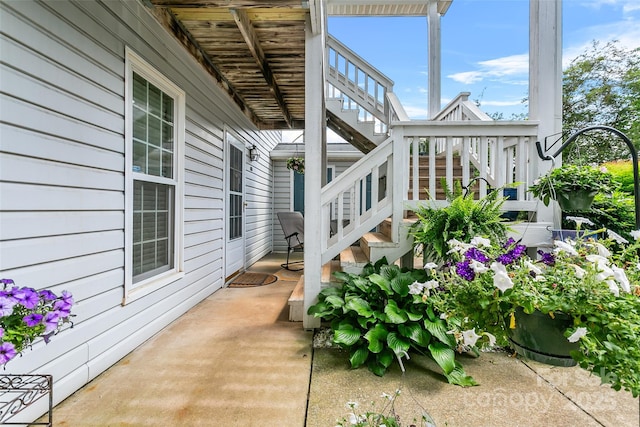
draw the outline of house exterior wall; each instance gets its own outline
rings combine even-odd
[[[0,136],[0,277],[14,279],[17,285],[71,292],[75,299],[73,327],[58,334],[48,346],[38,341],[32,349],[8,363],[5,373],[53,373],[56,404],[84,385],[200,301],[224,285],[225,202],[224,197],[224,136],[230,130],[250,147],[255,144],[261,153],[259,161],[246,160],[246,262],[248,266],[271,251],[272,232],[273,170],[268,154],[280,139],[280,132],[258,132],[214,81],[156,21],[141,1],[113,1],[103,2],[46,2],[18,1],[0,3],[0,48],[4,64],[0,70]],[[123,305],[125,274],[125,51],[127,46],[186,93],[186,112],[184,159],[184,277]],[[29,409],[36,416],[45,411],[40,404]]]

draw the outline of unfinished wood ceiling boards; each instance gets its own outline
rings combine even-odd
[[[244,113],[261,129],[279,129],[302,128],[304,124],[304,78],[305,21],[309,11],[303,7],[300,0],[278,0],[260,1],[238,0],[219,1],[203,0],[151,0],[155,14],[166,28],[170,30],[215,78],[220,86],[232,97]]]
[[[304,128],[305,94],[305,27],[313,0],[140,0],[147,4],[157,18],[185,47],[214,78],[217,83],[235,102],[244,114],[260,129],[300,129]],[[426,15],[429,0],[326,0],[328,15],[367,15],[390,16]],[[452,0],[437,0],[438,12],[444,14]]]

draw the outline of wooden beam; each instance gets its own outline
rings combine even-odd
[[[249,49],[257,63],[275,99],[283,114],[285,122],[292,128],[292,118],[282,94],[264,53],[257,35],[245,11],[240,9],[230,9],[230,12],[234,19]]]
[[[162,25],[170,31],[217,82],[220,88],[226,92],[238,106],[245,116],[260,128],[260,119],[249,107],[246,102],[236,91],[232,84],[228,81],[206,53],[199,45],[171,12],[168,8],[162,8],[156,7],[150,9]]]
[[[156,6],[168,7],[195,8],[303,8],[303,0],[182,0],[151,0],[151,3]]]
[[[207,21],[224,22],[226,21],[233,22],[234,20],[228,8],[191,8],[175,7],[170,10],[182,21]],[[272,9],[244,9],[246,12],[251,22],[284,21],[305,21],[308,11],[301,9],[286,9],[282,8]]]

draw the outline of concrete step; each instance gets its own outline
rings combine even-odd
[[[302,322],[304,315],[304,275],[301,275],[288,300],[289,310],[289,321],[296,322]]]

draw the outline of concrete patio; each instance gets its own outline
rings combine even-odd
[[[279,280],[271,285],[249,288],[222,288],[55,408],[54,426],[228,426],[333,427],[340,418],[348,415],[347,401],[357,401],[362,412],[371,408],[372,401],[381,409],[381,394],[402,390],[394,406],[405,426],[424,410],[431,415],[438,427],[487,426],[640,426],[640,403],[627,392],[616,392],[580,368],[557,368],[514,358],[504,353],[487,353],[478,358],[461,358],[466,370],[481,384],[477,387],[463,388],[447,384],[434,363],[425,357],[412,356],[403,375],[397,364],[381,379],[364,369],[350,370],[346,353],[330,348],[312,348],[312,333],[303,330],[301,324],[289,322],[287,300],[300,274],[281,269],[282,255],[270,255],[252,267],[249,271],[273,273]]]

